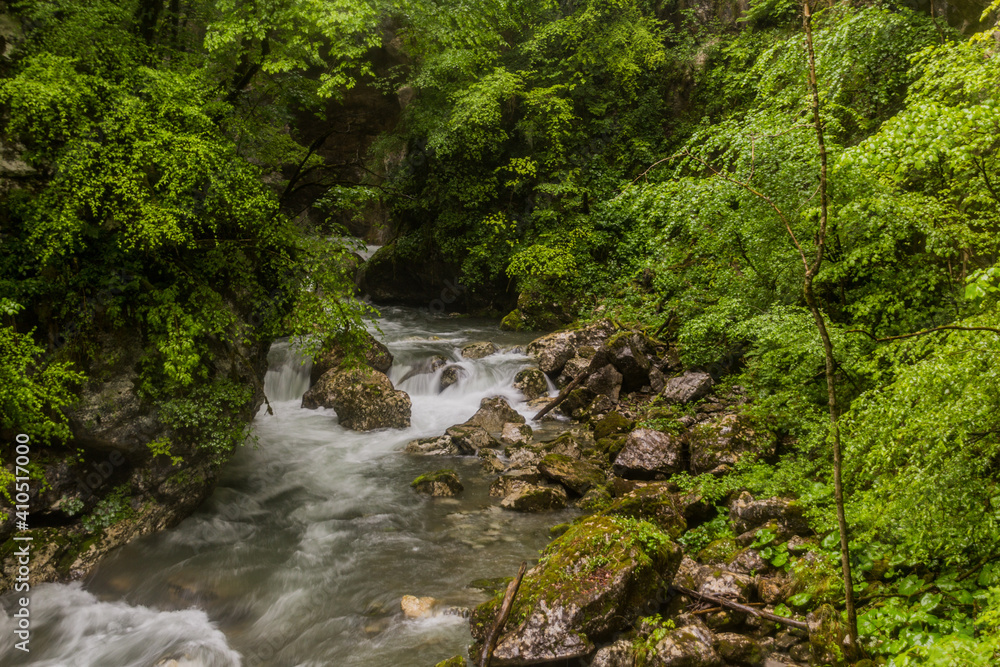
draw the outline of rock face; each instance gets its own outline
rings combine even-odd
[[[547,454],[537,465],[539,471],[550,479],[561,484],[578,495],[582,496],[591,488],[604,482],[605,476],[602,470],[596,465],[559,454]]]
[[[419,476],[411,483],[411,487],[417,492],[435,497],[453,497],[465,489],[455,470],[445,469]]]
[[[482,399],[479,410],[463,425],[472,425],[479,426],[490,432],[500,432],[507,423],[525,424],[525,418],[512,408],[504,397],[496,396]]]
[[[495,665],[528,665],[583,657],[593,651],[594,642],[608,639],[631,622],[640,611],[642,601],[650,590],[673,578],[681,557],[681,549],[647,523],[648,539],[640,538],[635,527],[613,517],[593,516],[575,525],[546,549],[540,562],[526,574],[494,654]],[[475,609],[471,622],[473,637],[482,642],[498,611],[500,600],[499,596]]]
[[[395,390],[391,382],[385,374],[366,367],[349,370],[332,370],[325,373],[313,387],[303,396],[302,407],[309,409],[324,407],[335,409],[341,426],[360,431],[366,431],[381,428],[404,428],[410,425],[411,402],[408,395],[402,391]]]
[[[690,372],[666,380],[662,393],[663,398],[669,402],[684,404],[707,395],[714,383],[710,375],[706,373],[696,372]]]
[[[499,346],[492,342],[487,341],[468,344],[461,349],[461,357],[476,360],[495,354],[500,351]]]
[[[529,400],[548,395],[548,385],[546,381],[544,373],[538,368],[529,368],[518,372],[515,377],[514,387],[523,393],[526,399]]]
[[[659,476],[665,476],[678,472],[683,469],[682,454],[682,443],[680,439],[672,435],[649,429],[641,428],[629,434],[622,449],[615,460],[614,469],[617,474],[628,479],[653,479]]]
[[[367,332],[362,332],[361,355],[367,366],[382,373],[387,373],[393,362],[393,357],[386,346]],[[328,371],[339,367],[347,360],[347,352],[343,345],[334,344],[332,348],[323,352],[314,363],[310,372],[310,383],[314,384]]]

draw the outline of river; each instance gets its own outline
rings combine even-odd
[[[0,626],[0,664],[54,667],[253,666],[428,667],[454,654],[465,654],[470,643],[467,619],[449,607],[468,608],[488,598],[471,581],[515,572],[520,561],[533,558],[549,540],[548,528],[573,516],[571,511],[526,516],[501,510],[476,457],[424,457],[405,454],[402,448],[413,438],[437,435],[472,416],[484,396],[503,395],[523,414],[529,414],[512,382],[515,374],[531,360],[514,350],[473,361],[459,359],[462,344],[489,339],[503,346],[524,345],[531,337],[497,331],[496,322],[438,316],[412,309],[384,309],[378,327],[396,359],[389,377],[413,399],[411,428],[360,433],[341,428],[332,410],[301,410],[300,399],[308,384],[308,370],[283,341],[273,345],[265,385],[275,415],[260,412],[254,422],[258,445],[243,447],[225,467],[216,490],[198,511],[175,528],[136,541],[108,556],[84,583],[40,585],[32,590],[33,635],[30,656],[13,649],[10,628]],[[408,485],[418,474],[445,467],[455,468],[467,488],[457,499],[433,499],[418,496]],[[439,394],[436,374],[418,375],[400,382],[409,369],[436,354],[458,361],[467,371],[459,382]],[[435,597],[442,603],[432,617],[404,619],[399,600],[404,594]]]

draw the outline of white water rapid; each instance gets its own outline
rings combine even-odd
[[[490,480],[475,457],[420,457],[402,452],[407,440],[441,434],[448,426],[468,420],[484,397],[501,394],[525,415],[529,413],[512,384],[515,373],[530,362],[522,353],[504,352],[476,361],[461,360],[458,351],[464,343],[490,339],[503,346],[523,345],[529,338],[499,332],[492,322],[433,316],[406,309],[386,309],[379,325],[396,360],[389,377],[413,399],[412,428],[361,433],[340,428],[332,411],[299,408],[309,373],[283,342],[273,345],[265,388],[276,414],[259,413],[255,422],[259,445],[242,449],[226,467],[208,502],[176,528],[137,541],[111,554],[85,582],[71,585],[45,584],[32,588],[32,650],[29,655],[13,649],[13,618],[0,612],[0,664],[45,667],[263,666],[286,667],[427,667],[468,649],[468,619],[444,612],[419,620],[405,619],[399,609],[402,595],[433,596],[446,606],[473,607],[488,595],[468,585],[475,579],[514,574],[521,559],[533,559],[549,539],[548,528],[573,516],[571,511],[524,516],[503,511],[487,491]],[[446,467],[456,469],[467,489],[456,499],[430,499],[416,495],[408,485],[418,474]],[[400,381],[411,368],[439,354],[461,365],[465,371],[457,384],[437,393],[439,371]]]

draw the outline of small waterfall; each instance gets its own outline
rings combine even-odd
[[[264,379],[264,391],[270,402],[281,402],[299,400],[309,387],[309,381],[312,364],[311,360],[298,354],[287,339],[283,339],[272,344],[268,354],[268,363],[269,367]]]

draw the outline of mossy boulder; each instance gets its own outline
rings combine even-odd
[[[468,455],[475,454],[482,449],[497,446],[497,442],[482,426],[466,424],[460,424],[448,428],[445,435],[451,439],[451,444],[457,449],[458,453]]]
[[[596,441],[613,435],[627,433],[633,428],[634,423],[630,420],[617,412],[611,412],[594,425],[594,437]]]
[[[544,374],[539,368],[529,368],[519,371],[515,376],[514,383],[514,387],[523,393],[527,400],[531,400],[548,395],[548,384]]]
[[[465,489],[456,472],[450,469],[444,469],[421,475],[411,482],[411,486],[416,492],[435,497],[453,497]]]
[[[592,653],[595,642],[609,639],[633,621],[649,597],[671,580],[681,558],[681,549],[652,524],[622,517],[592,516],[574,525],[544,551],[539,563],[525,575],[494,655],[496,665],[523,665],[580,658]],[[471,630],[477,640],[482,641],[496,618],[502,595],[479,606],[472,615]]]
[[[629,479],[651,479],[668,476],[683,469],[683,443],[680,437],[646,428],[641,428],[633,431],[629,434],[623,447],[615,459],[614,470],[619,476]]]
[[[365,431],[382,428],[405,428],[410,426],[411,404],[409,396],[403,391],[395,390],[390,380],[385,374],[368,367],[346,370],[330,370],[303,396],[302,407],[309,409],[324,407],[335,409],[341,426],[359,431]]]
[[[522,424],[526,422],[525,418],[512,408],[505,398],[500,395],[482,399],[479,410],[468,420],[463,424],[467,426],[479,426],[492,433],[501,431],[506,423],[513,423]]]
[[[567,496],[566,491],[560,487],[525,484],[517,487],[501,501],[501,508],[521,512],[536,512],[562,509],[566,506]]]
[[[632,517],[650,522],[675,539],[679,538],[688,528],[675,494],[670,491],[671,485],[663,483],[654,483],[636,489],[615,500],[602,514],[612,516]]]
[[[560,454],[548,454],[537,465],[539,471],[551,480],[561,484],[574,493],[581,496],[591,488],[602,484],[605,480],[605,474],[598,466]]]
[[[808,535],[812,532],[804,515],[804,507],[795,500],[779,498],[755,499],[747,492],[742,492],[730,506],[729,517],[735,532],[741,536],[737,539],[742,543],[752,539],[756,531],[770,524],[774,524],[780,538],[785,539],[793,535]]]
[[[529,329],[529,326],[520,310],[515,309],[502,318],[499,328],[504,331],[521,331]]]
[[[362,362],[369,367],[383,373],[387,373],[393,364],[393,357],[388,348],[368,332],[360,332],[359,349],[354,352],[358,356],[357,360]],[[351,358],[348,344],[335,342],[321,353],[313,364],[310,373],[310,383],[315,384],[321,376],[330,370],[343,367]]]
[[[715,382],[708,373],[698,372],[688,372],[666,380],[665,385],[661,393],[662,398],[668,402],[682,404],[696,400],[708,394]]]
[[[716,652],[726,665],[735,665],[747,667],[757,667],[763,664],[766,658],[766,654],[759,644],[752,638],[744,635],[733,633],[717,633],[714,639],[714,647]]]
[[[464,657],[460,656],[456,656],[440,662],[435,665],[435,667],[467,667],[468,664]]]
[[[568,361],[577,355],[578,348],[583,347],[599,348],[615,333],[615,325],[608,320],[602,320],[591,324],[579,329],[552,333],[541,337],[531,342],[527,347],[528,354],[534,355],[538,361],[539,368],[550,377],[554,378],[558,377]]]
[[[720,470],[723,466],[732,467],[745,457],[767,456],[773,453],[776,445],[776,438],[773,432],[764,428],[755,428],[748,418],[731,413],[690,429],[688,437],[690,455],[691,473],[698,474]]]
[[[828,604],[823,604],[808,614],[806,620],[809,632],[809,644],[813,659],[818,664],[824,664],[837,666],[849,664],[856,657],[849,651],[847,638],[848,634],[847,627],[838,611]]]
[[[509,422],[502,427],[500,439],[505,445],[517,445],[530,443],[532,438],[533,432],[531,427],[525,423],[521,424]]]
[[[657,643],[645,662],[645,667],[721,667],[725,664],[714,648],[713,636],[706,626],[700,623],[696,623],[672,630]]]
[[[698,553],[698,560],[703,563],[710,564],[718,564],[727,563],[739,552],[740,548],[733,537],[723,537],[715,540],[711,542]]]

